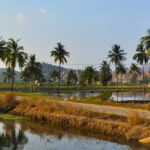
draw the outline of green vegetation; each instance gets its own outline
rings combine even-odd
[[[61,65],[67,63],[67,61],[66,57],[69,57],[70,56],[69,52],[66,51],[64,47],[65,46],[60,43],[57,43],[57,47],[54,47],[56,48],[52,51],[51,52],[51,57],[54,57],[54,61],[59,63],[59,86],[60,88],[61,76],[61,70],[60,69]]]
[[[0,113],[0,119],[9,120],[17,120],[28,119],[25,117],[19,116],[10,114],[6,114]]]
[[[104,60],[101,64],[100,69],[100,81],[104,87],[105,86],[109,84],[108,83],[112,78],[112,71],[109,64],[105,61]]]

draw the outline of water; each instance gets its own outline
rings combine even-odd
[[[150,101],[150,92],[117,92],[119,93],[115,92],[112,92],[112,96],[111,99],[115,101]],[[74,91],[75,92],[71,91],[73,92],[63,92],[65,93],[61,92],[59,95],[59,97],[66,98],[74,97],[79,98],[90,97],[97,96],[99,95],[101,91],[99,92],[88,92],[90,91],[86,92]],[[48,92],[50,93],[46,93],[46,95],[52,96],[54,97],[58,97],[58,93],[56,92],[50,92],[52,93]],[[117,100],[117,96],[118,94],[118,98]]]
[[[129,145],[125,144],[126,143],[121,144],[114,142],[104,140],[86,136],[83,135],[75,132],[65,131],[58,129],[50,128],[50,127],[29,122],[28,121],[18,122],[17,123],[9,121],[0,121],[0,150],[148,150],[150,147],[143,146],[136,143],[129,143]]]

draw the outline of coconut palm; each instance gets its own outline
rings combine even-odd
[[[56,71],[56,70],[52,70],[54,71],[50,72],[50,74],[49,74],[51,79],[52,79],[53,82],[56,82],[59,78],[59,72]]]
[[[133,57],[133,59],[137,61],[137,63],[143,66],[143,82],[144,84],[145,76],[144,69],[144,65],[148,63],[149,59],[149,57],[146,53],[144,49],[142,44],[140,44],[137,46],[136,53]]]
[[[101,64],[100,69],[100,81],[104,87],[105,86],[109,83],[108,82],[112,79],[112,71],[110,67],[110,63],[109,65],[107,61],[103,61]]]
[[[60,69],[61,65],[67,63],[67,61],[66,57],[69,57],[70,54],[68,54],[70,53],[66,51],[64,45],[60,44],[62,43],[57,43],[57,47],[55,47],[53,51],[50,52],[51,57],[54,57],[54,61],[59,63],[59,88],[60,88],[61,74],[61,70]]]
[[[97,73],[94,67],[93,69],[93,66],[87,66],[83,72],[81,76],[81,82],[82,80],[83,84],[88,85],[92,85],[94,81],[95,82],[97,79]]]
[[[3,39],[2,41],[2,38],[0,38],[0,58],[3,62],[4,61],[4,57],[3,53],[6,45],[6,43]]]
[[[30,81],[30,73],[28,69],[29,68],[24,68],[24,70],[22,70],[20,74],[20,78],[24,81],[25,87],[26,89],[26,83]]]
[[[135,82],[137,79],[138,74],[139,75],[141,71],[140,66],[139,68],[136,64],[132,63],[130,67],[129,73],[133,74],[132,75],[132,78]]]
[[[67,85],[69,85],[73,83],[76,83],[78,79],[76,72],[72,70],[70,70],[67,77]]]
[[[4,61],[7,67],[10,67],[12,70],[12,75],[13,73],[12,77],[11,90],[13,90],[13,87],[15,79],[15,69],[18,63],[19,68],[23,68],[23,67],[25,63],[27,58],[27,54],[22,50],[24,50],[23,47],[18,45],[19,40],[15,41],[14,39],[9,39],[7,43],[7,46],[5,50],[4,51]]]
[[[41,80],[42,77],[43,79],[43,68],[41,63],[36,61],[36,56],[34,55],[30,55],[29,58],[28,63],[27,61],[27,65],[26,63],[24,70],[25,69],[30,78],[31,85],[32,89],[31,89],[33,92],[33,85],[36,79],[37,80]]]
[[[122,75],[125,74],[126,74],[127,70],[127,69],[124,64],[123,65],[122,63],[118,65],[116,69],[116,73],[121,75],[121,84],[122,82]]]
[[[109,52],[108,57],[110,60],[110,62],[114,64],[117,71],[117,67],[119,66],[119,64],[123,63],[126,59],[125,54],[126,56],[126,54],[123,49],[121,49],[120,45],[115,44],[112,46],[112,50],[110,51]],[[117,84],[117,89],[118,87],[118,75],[116,72]]]
[[[8,67],[5,72],[1,73],[3,74],[3,78],[4,82],[8,82],[12,79],[13,73],[12,69],[9,67]],[[15,73],[15,75],[16,75],[16,74]]]
[[[141,39],[141,43],[139,44],[143,45],[144,49],[145,51],[146,49],[146,51],[150,56],[150,29],[147,30],[147,35],[142,37]]]

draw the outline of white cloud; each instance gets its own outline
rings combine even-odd
[[[25,15],[21,13],[18,13],[15,17],[15,21],[17,24],[21,24],[26,23]]]
[[[40,12],[41,15],[46,13],[46,9],[42,8],[41,7]]]

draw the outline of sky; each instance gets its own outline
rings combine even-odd
[[[6,40],[10,38],[21,39],[19,44],[24,46],[25,51],[30,54],[36,54],[38,61],[54,64],[53,58],[50,57],[50,51],[52,51],[56,45],[57,42],[62,42],[65,46],[66,50],[70,52],[70,58],[68,59],[68,63],[63,66],[65,67],[78,69],[82,69],[88,65],[92,65],[96,68],[98,68],[101,62],[107,58],[108,52],[112,47],[113,44],[117,44],[121,45],[121,48],[124,49],[127,54],[127,60],[125,63],[128,67],[132,61],[133,62],[132,58],[139,40],[142,36],[146,35],[146,31],[150,28],[150,10],[149,8],[150,4],[150,0],[81,0],[0,0],[0,35]],[[1,61],[0,63],[0,67],[5,67]]]

